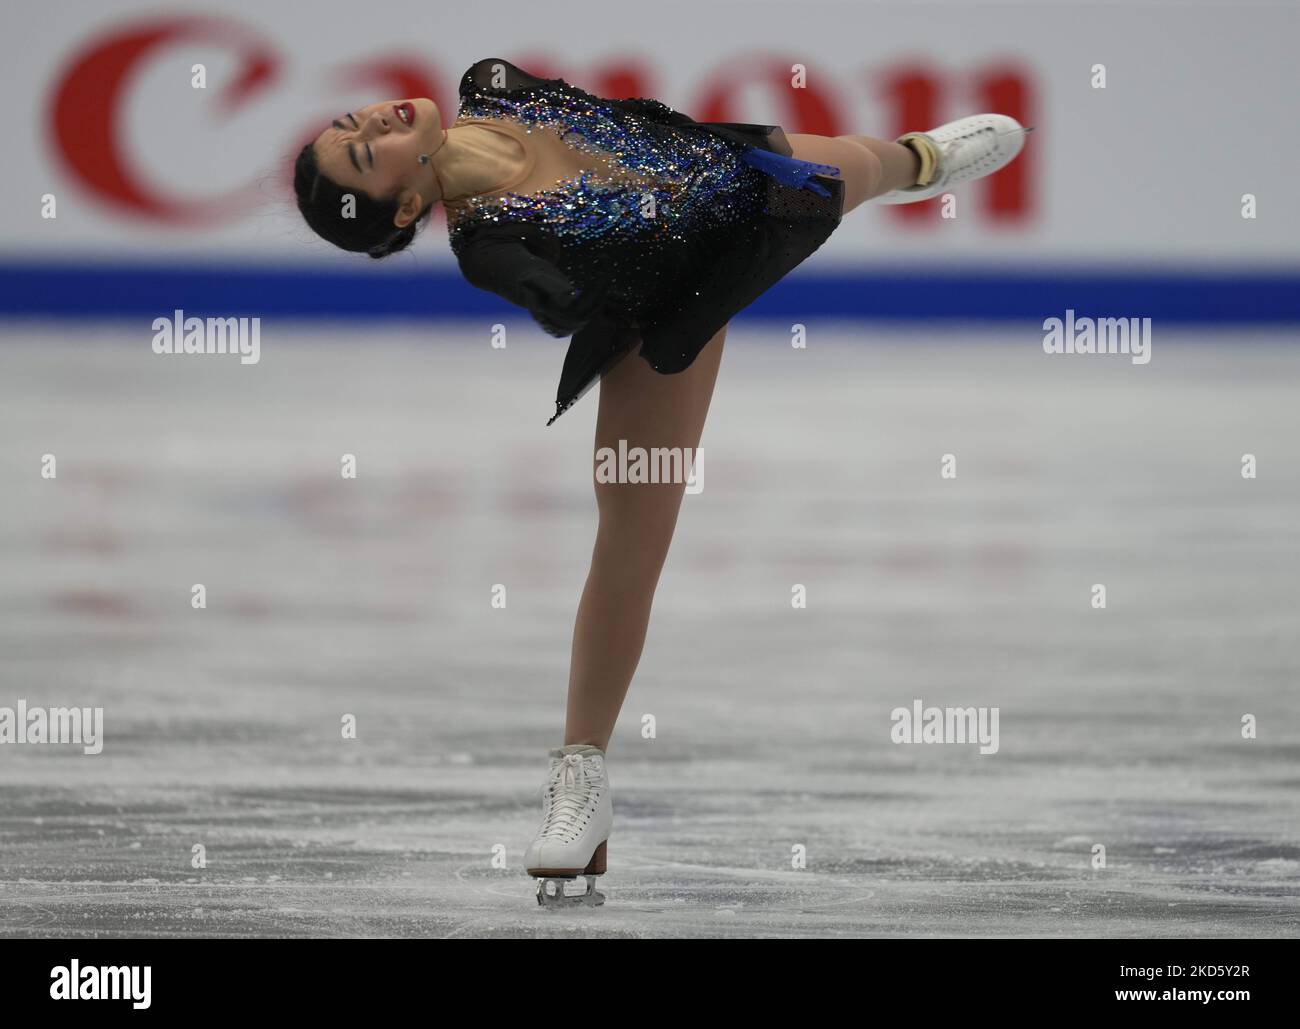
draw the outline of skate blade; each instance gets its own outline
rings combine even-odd
[[[577,907],[593,907],[603,905],[606,896],[596,890],[596,876],[586,874],[586,891],[582,893],[565,894],[565,884],[576,880],[577,876],[546,876],[537,878],[537,903],[545,910],[553,910]]]

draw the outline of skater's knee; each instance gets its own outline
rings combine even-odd
[[[599,517],[594,559],[619,565],[630,574],[653,578],[664,563],[672,540],[681,499],[681,490],[670,485],[652,484],[602,484],[597,486]]]
[[[845,214],[878,193],[885,176],[884,167],[879,157],[863,141],[866,137],[852,135],[828,136],[805,134],[792,134],[788,136],[796,159],[833,165],[839,168],[839,177],[844,183],[844,198],[843,209]]]
[[[661,537],[632,537],[616,532],[598,532],[592,556],[592,571],[605,582],[618,584],[619,588],[627,591],[629,596],[643,595],[647,598],[652,595],[665,564],[671,540],[665,540]]]
[[[677,518],[685,488],[683,483],[597,483],[595,487],[600,530],[612,534],[645,535],[663,535],[670,538]]]
[[[852,144],[840,162],[842,176],[853,188],[855,193],[860,192],[873,197],[879,190],[884,177],[884,166],[879,157],[862,142],[863,137],[852,135],[833,137]]]

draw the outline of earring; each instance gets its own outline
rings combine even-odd
[[[429,154],[425,153],[418,154],[418,162],[422,165],[427,165],[431,159]]]

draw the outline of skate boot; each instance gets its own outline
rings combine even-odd
[[[912,132],[899,137],[896,142],[909,147],[919,156],[921,167],[917,184],[904,189],[894,190],[873,199],[876,203],[901,204],[926,200],[948,191],[955,185],[992,174],[1010,163],[1022,149],[1027,130],[1011,117],[998,114],[978,114],[954,121],[925,133]]]
[[[606,772],[604,751],[589,745],[576,744],[550,750],[550,772],[543,800],[543,820],[525,856],[526,872],[537,879],[537,899],[540,906],[549,909],[582,905],[593,906],[603,904],[605,897],[595,890],[596,877],[605,873],[608,836],[612,827],[612,794]],[[565,894],[565,884],[574,881],[579,874],[586,878],[586,893]]]

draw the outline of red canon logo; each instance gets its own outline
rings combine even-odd
[[[175,18],[139,24],[92,43],[72,59],[54,91],[51,118],[56,151],[74,176],[94,195],[123,212],[164,222],[189,225],[228,218],[256,202],[250,190],[189,203],[165,199],[134,179],[121,152],[121,121],[132,73],[165,45],[187,40],[223,43],[241,55],[241,72],[221,95],[221,110],[228,116],[269,87],[280,66],[275,54],[250,33],[227,22],[204,18]]]
[[[267,94],[284,67],[281,55],[253,30],[227,20],[207,17],[167,17],[132,23],[91,41],[71,58],[56,80],[49,119],[55,150],[68,171],[91,194],[121,215],[179,227],[223,223],[247,215],[265,199],[252,184],[233,192],[196,201],[166,197],[134,175],[123,152],[123,118],[133,81],[142,68],[169,46],[187,43],[226,47],[238,57],[238,72],[219,94],[218,117],[227,118]],[[790,61],[771,57],[739,59],[715,69],[694,103],[683,107],[700,121],[735,121],[736,95],[749,85],[760,85],[785,106],[777,120],[790,131],[835,135],[854,131],[827,91],[825,75],[814,75],[806,88],[790,89]],[[876,130],[883,135],[941,123],[955,105],[947,75],[911,64],[893,68],[879,79],[881,101],[890,111],[889,124]],[[406,55],[388,55],[330,69],[331,88],[364,89],[376,96],[429,96],[450,116],[456,105],[443,104],[435,83],[440,78],[426,62]],[[1032,90],[1024,72],[1008,67],[984,69],[956,85],[965,87],[962,98],[1033,124]],[[1028,152],[982,186],[980,206],[984,216],[1019,224],[1030,214],[1032,154]],[[595,70],[581,79],[592,92],[613,97],[655,96],[648,73],[622,64]],[[922,223],[936,217],[938,201],[889,208],[890,216]],[[283,155],[292,155],[338,111],[322,110],[320,118],[292,134]],[[546,57],[521,55],[516,63],[544,77],[573,77],[551,66]]]

